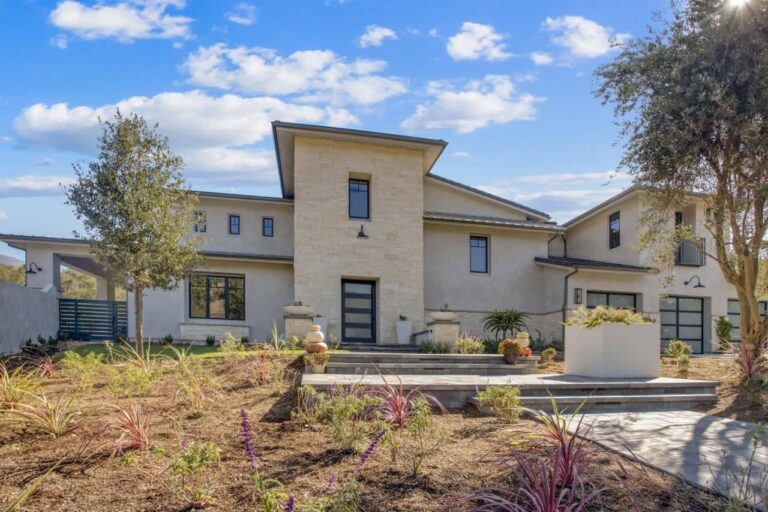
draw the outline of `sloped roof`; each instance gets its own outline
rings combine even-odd
[[[577,258],[563,257],[535,257],[534,260],[540,263],[570,268],[579,268],[601,270],[607,270],[646,273],[653,273],[657,270],[651,267],[639,266],[609,262]]]
[[[483,216],[443,212],[434,212],[426,211],[422,217],[426,220],[467,224],[473,224],[502,227],[559,232],[563,231],[563,228],[552,223],[523,220],[491,216]]]

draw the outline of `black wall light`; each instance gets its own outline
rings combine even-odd
[[[684,280],[684,285],[687,286],[692,283],[694,279],[698,282],[692,287],[697,288],[705,288],[705,285],[702,284],[701,281],[700,277],[697,275],[693,275],[689,280],[685,281]]]
[[[364,227],[362,224],[360,227],[360,230],[357,235],[358,238],[368,238],[368,236],[364,231]]]
[[[28,269],[26,270],[26,274],[35,274],[44,270],[40,267],[34,262],[32,262],[31,264],[30,262]]]

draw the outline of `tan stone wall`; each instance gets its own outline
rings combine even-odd
[[[423,317],[423,181],[422,156],[420,151],[302,137],[295,137],[294,255],[295,299],[310,305],[329,320],[329,332],[340,335],[341,307],[341,279],[346,278],[375,280],[377,288],[377,342],[382,343],[396,343],[395,324],[400,313],[416,320]],[[370,220],[350,219],[348,215],[348,180],[351,176],[370,179]],[[356,237],[362,224],[369,238]],[[413,328],[420,331],[424,324],[420,322]]]

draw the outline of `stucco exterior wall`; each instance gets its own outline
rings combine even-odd
[[[58,309],[57,292],[53,287],[43,290],[24,287],[0,279],[0,354],[8,354],[18,352],[22,344],[29,339],[36,340],[38,335],[45,337],[56,336],[58,329]]]
[[[239,321],[216,319],[189,319],[189,303],[188,282],[184,281],[180,287],[173,291],[152,290],[147,292],[144,298],[144,336],[157,339],[170,334],[177,340],[181,337],[180,324],[212,325],[211,334],[219,334],[222,326],[231,325],[234,331],[243,327],[248,327],[251,339],[265,340],[269,338],[273,321],[277,322],[279,331],[283,330],[282,306],[293,300],[293,270],[291,265],[286,264],[208,259],[197,271],[204,273],[240,275],[245,276],[245,321]],[[134,320],[134,301],[133,294],[128,294],[129,337],[135,337]]]
[[[377,343],[396,343],[395,326],[399,313],[414,318],[416,331],[423,328],[424,295],[422,218],[423,212],[423,161],[421,151],[303,137],[295,137],[294,191],[294,260],[295,298],[313,307],[316,312],[328,318],[330,332],[340,335],[341,307],[341,282],[342,278],[375,280],[377,289]],[[370,180],[370,220],[350,219],[348,213],[348,181],[351,177]],[[357,237],[362,224],[368,238]]]
[[[490,199],[481,197],[468,191],[463,190],[451,185],[426,176],[424,180],[424,211],[455,213],[461,213],[479,216],[494,216],[522,220],[526,220],[526,214],[520,210],[495,202]]]
[[[293,205],[289,203],[268,202],[201,197],[195,210],[206,212],[206,233],[200,234],[204,242],[203,250],[222,252],[232,252],[289,256],[293,254]],[[274,237],[262,237],[262,217],[272,217],[274,221]],[[230,235],[228,227],[229,214],[240,215],[240,235]]]

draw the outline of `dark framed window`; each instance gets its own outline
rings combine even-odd
[[[694,297],[668,296],[660,298],[660,317],[662,346],[664,350],[671,339],[679,339],[689,344],[693,349],[694,353],[703,353],[704,313],[703,298]]]
[[[599,305],[620,308],[630,309],[635,311],[637,307],[637,295],[629,293],[602,292],[600,291],[587,291],[587,308],[591,309]]]
[[[359,219],[369,219],[370,194],[370,186],[369,181],[357,179],[349,179],[349,217]]]
[[[241,276],[231,276],[196,274],[189,280],[189,318],[236,320],[245,320],[245,279]]]
[[[620,230],[620,212],[615,212],[609,216],[609,248],[612,249],[620,246],[621,241]]]
[[[732,341],[740,341],[740,303],[738,299],[728,299],[727,309],[728,313],[728,318],[732,326],[731,334],[730,336]],[[760,316],[765,316],[768,311],[768,301],[758,301],[758,312]]]
[[[470,236],[470,271],[474,273],[488,273],[488,237],[482,236]]]
[[[234,235],[240,235],[240,215],[229,215],[228,226],[229,234]]]
[[[269,217],[262,217],[262,235],[265,237],[273,237],[274,229],[274,222],[273,218]]]
[[[207,228],[206,211],[195,211],[193,215],[194,217],[194,227],[193,225],[194,232],[203,233],[207,232]]]

